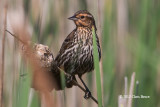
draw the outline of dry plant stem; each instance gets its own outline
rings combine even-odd
[[[30,88],[29,96],[28,99],[28,103],[27,107],[31,107],[31,105],[34,93],[34,89],[32,88]]]
[[[1,69],[2,67],[0,74],[1,78],[0,76],[0,107],[4,106],[3,105],[3,85],[4,71],[4,65],[5,61],[4,63],[5,58],[4,60],[5,56],[5,39],[6,33],[5,32],[7,20],[6,17],[7,19],[7,5],[6,3],[4,10],[4,29],[2,41],[2,56]]]
[[[41,102],[41,107],[54,107],[55,105],[53,102],[53,98],[50,93],[51,92],[40,92]]]
[[[131,96],[133,95],[134,84],[135,78],[135,72],[132,73],[131,81],[130,85],[129,96]],[[128,103],[127,107],[132,107],[132,98],[131,97],[128,99]]]
[[[122,97],[122,95],[119,95],[118,100],[118,107],[123,107],[121,106],[126,107],[127,107],[127,99]],[[128,88],[127,90],[128,85],[127,87],[128,82],[128,78],[126,76],[124,79],[125,84],[124,89],[124,95],[128,95],[128,90],[127,92]]]
[[[124,95],[127,95],[128,91],[128,84],[127,86],[128,82],[128,78],[126,77],[124,78],[125,84],[125,90]],[[127,99],[125,99],[125,103],[124,107],[126,107],[127,103]]]
[[[71,81],[78,86],[82,91],[87,92],[85,89],[74,80]],[[91,99],[96,103],[98,104],[98,102],[91,94]]]
[[[16,36],[6,29],[5,31],[9,33],[10,34],[19,41],[24,44],[27,44],[25,42]]]
[[[39,37],[38,35],[38,41],[40,41],[41,35],[41,27],[42,19],[43,11],[44,10],[40,9],[41,10],[41,14],[39,13],[38,22],[39,30],[38,28],[38,33]]]
[[[128,91],[127,92],[128,89],[128,85],[127,87],[128,81],[127,77],[124,78],[125,84],[125,93],[123,94],[127,95]]]

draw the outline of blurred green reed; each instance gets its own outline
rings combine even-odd
[[[31,83],[31,70],[28,64],[24,64],[22,60],[21,59],[22,65],[21,63],[20,69],[18,81],[14,81],[16,82],[15,84],[16,86],[13,90],[14,94],[13,92],[13,105],[11,106],[16,107],[27,107],[28,103],[29,91],[30,91]]]
[[[65,80],[66,82],[66,78],[63,70],[61,69],[60,68],[61,81],[62,90],[63,89],[65,89],[66,84]],[[66,105],[66,102],[65,91],[63,91],[63,102],[64,104],[62,105]]]
[[[150,98],[148,99],[138,99],[137,106],[138,107],[151,107],[151,106],[155,107],[160,106],[157,104],[159,104],[158,100],[160,100],[160,90],[157,89],[157,82],[158,72],[160,72],[158,68],[159,64],[159,39],[160,19],[160,13],[159,15],[160,7],[160,3],[156,0],[152,1],[148,0],[143,0],[139,2],[137,0],[134,2],[131,1],[127,3],[128,8],[128,27],[127,36],[125,42],[126,47],[131,59],[128,61],[130,61],[127,67],[126,65],[125,75],[129,76],[132,72],[136,72],[136,80],[139,80],[140,84],[139,85],[139,95],[143,95],[150,96]],[[116,37],[115,30],[116,32],[116,14],[115,7],[116,9],[115,3],[116,1],[112,2],[106,2],[105,6],[104,21],[104,28],[102,40],[103,57],[103,61],[104,81],[107,84],[104,84],[104,88],[105,106],[109,106],[113,107],[117,106],[117,98],[118,94],[122,94],[123,90],[117,93],[117,89],[121,90],[121,87],[125,85],[123,84],[116,84],[117,79],[115,75],[119,75],[120,74],[116,74],[116,58],[115,53],[116,47],[114,38]],[[134,107],[134,102],[133,105]]]
[[[61,70],[61,83],[62,89],[64,89],[66,85],[65,82],[65,75],[63,70]]]
[[[94,61],[94,65],[96,73],[96,83],[97,91],[98,103],[98,107],[102,107],[102,93],[101,82],[100,69],[99,64],[99,60],[98,49],[96,39],[95,29],[96,28],[92,27],[93,41],[93,55],[94,59],[93,57]]]

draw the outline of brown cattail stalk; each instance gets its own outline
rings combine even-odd
[[[6,33],[5,32],[7,20],[6,17],[7,19],[7,5],[6,3],[4,10],[4,30],[2,40],[2,56],[1,69],[2,67],[0,74],[0,107],[4,106],[3,105],[3,80],[4,76],[3,78],[4,72],[4,68],[5,64],[4,66],[5,61],[4,63],[5,58],[4,60],[5,56],[5,37]]]

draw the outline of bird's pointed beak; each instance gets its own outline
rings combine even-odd
[[[74,15],[74,16],[67,18],[70,20],[74,20],[74,21],[79,19]]]

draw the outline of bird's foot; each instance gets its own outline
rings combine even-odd
[[[84,98],[87,99],[88,99],[92,96],[90,91],[89,90],[85,92],[85,94]]]
[[[67,75],[67,83],[68,83],[72,82],[73,78],[73,76],[69,75]]]

